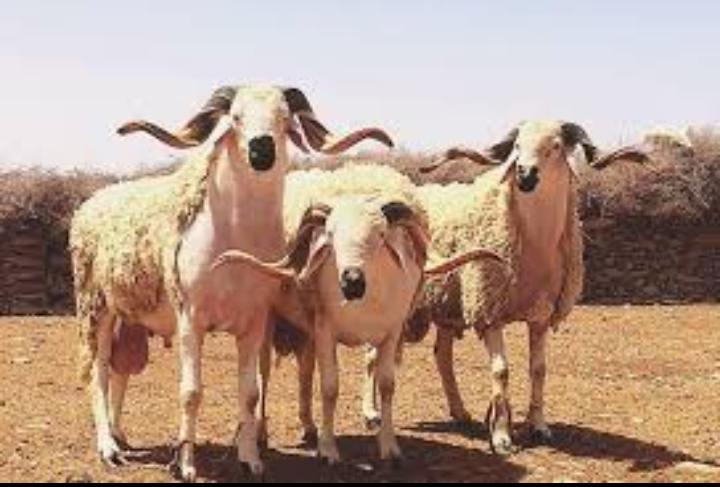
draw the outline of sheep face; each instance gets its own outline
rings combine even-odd
[[[305,94],[300,89],[254,86],[233,87],[227,86],[217,90],[203,108],[179,131],[172,133],[153,123],[142,121],[130,122],[119,129],[120,136],[144,131],[172,148],[189,149],[206,144],[213,145],[216,152],[225,146],[236,160],[247,161],[255,172],[266,172],[274,169],[279,161],[286,162],[287,140],[289,139],[302,151],[309,152],[310,148],[323,154],[334,155],[340,154],[367,140],[375,140],[389,147],[393,146],[392,140],[383,130],[376,128],[361,129],[343,137],[335,137],[318,118]]]
[[[275,168],[278,163],[287,163],[287,158],[279,157],[286,149],[288,131],[293,129],[291,113],[282,91],[275,88],[240,88],[229,112],[231,132],[237,144],[237,150],[241,156],[241,160],[247,161],[255,172],[268,172]]]
[[[379,205],[374,205],[364,201],[355,201],[349,199],[336,205],[329,217],[326,226],[326,236],[328,243],[333,250],[338,274],[339,286],[345,299],[350,302],[362,300],[366,294],[368,285],[367,268],[369,264],[375,261],[376,257],[390,246],[388,239],[390,230],[387,220],[384,216]]]
[[[583,164],[587,164],[588,159],[594,157],[595,150],[584,131],[576,125],[559,122],[526,122],[520,126],[516,133],[510,154],[505,161],[508,165],[515,168],[515,174],[518,189],[523,193],[528,194],[535,192],[541,184],[544,175],[554,172],[560,167],[562,171],[569,168],[575,172]]]

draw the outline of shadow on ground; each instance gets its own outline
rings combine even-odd
[[[346,437],[339,440],[340,448],[346,463],[333,469],[324,465],[311,452],[293,448],[268,452],[266,463],[268,472],[264,481],[274,483],[368,483],[372,482],[419,483],[471,482],[476,483],[517,483],[527,476],[527,470],[504,459],[495,457],[478,450],[470,450],[415,438],[400,438],[406,458],[400,471],[377,463],[377,444],[373,438]],[[201,480],[225,483],[251,480],[236,466],[234,449],[224,446],[210,444],[200,446],[198,450],[198,466]],[[135,451],[130,461],[131,466],[163,468],[171,462],[173,455],[169,446]]]

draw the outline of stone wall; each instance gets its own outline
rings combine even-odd
[[[640,224],[621,226],[611,221],[593,221],[585,224],[586,240],[587,284],[585,296],[586,302],[596,304],[644,304],[720,302],[720,227],[657,228]]]

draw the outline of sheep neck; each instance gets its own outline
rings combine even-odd
[[[531,254],[530,258],[537,264],[544,261],[551,265],[550,261],[559,251],[570,209],[568,195],[572,188],[571,180],[572,175],[568,165],[559,165],[544,172],[542,182],[535,192],[528,194],[523,194],[514,186],[514,204],[518,210],[520,236],[523,248],[523,254]]]
[[[219,155],[214,163],[210,178],[208,192],[208,204],[215,231],[222,247],[256,251],[261,255],[266,253],[275,254],[284,246],[283,227],[283,210],[285,187],[284,182],[285,170],[288,166],[288,155],[286,150],[278,151],[278,159],[274,169],[262,174],[255,172],[247,161],[234,146],[228,145]]]

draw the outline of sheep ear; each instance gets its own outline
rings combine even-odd
[[[330,254],[330,239],[323,229],[318,228],[314,232],[310,244],[308,258],[299,275],[300,281],[306,281],[312,278],[320,269],[323,266]]]
[[[564,123],[562,127],[562,138],[568,150],[571,154],[579,146],[581,146],[585,153],[585,159],[587,163],[592,164],[598,159],[599,151],[597,147],[590,138],[586,130],[580,125],[572,123]]]
[[[405,254],[405,247],[408,243],[404,234],[395,232],[385,237],[384,244],[395,264],[404,272],[408,271]],[[413,255],[415,261],[419,260],[417,256],[417,249],[412,249]]]
[[[486,153],[490,159],[500,161],[506,162],[509,160],[515,149],[516,144],[520,134],[520,128],[516,127],[500,142],[486,149]]]

